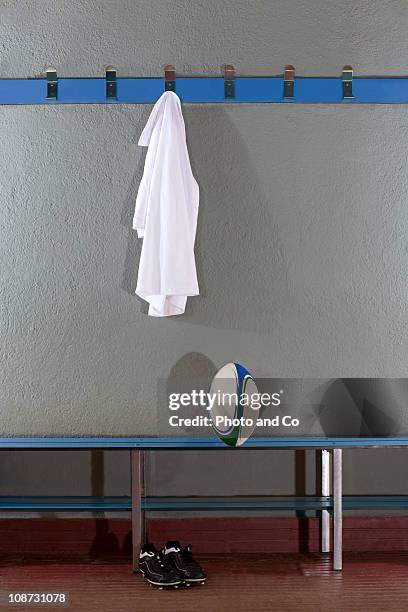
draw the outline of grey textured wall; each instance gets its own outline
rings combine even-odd
[[[135,143],[151,109],[146,106],[1,107],[0,242],[2,269],[0,276],[0,428],[3,433],[55,433],[130,434],[155,433],[158,419],[157,384],[182,364],[183,372],[219,366],[233,358],[247,365],[256,376],[406,376],[407,366],[407,249],[406,108],[377,106],[333,107],[244,105],[228,107],[192,106],[184,108],[192,163],[202,192],[196,250],[202,296],[190,300],[186,316],[167,320],[148,319],[134,292],[140,244],[129,227],[144,155]],[[405,1],[277,2],[100,1],[36,2],[0,2],[0,77],[39,75],[51,63],[63,75],[101,75],[106,64],[114,64],[122,75],[159,75],[164,63],[174,63],[181,72],[217,73],[222,62],[232,62],[241,74],[277,74],[290,61],[304,74],[339,74],[343,65],[351,62],[357,73],[402,74],[406,70],[408,7]],[[83,453],[66,468],[67,485],[86,491],[123,492],[127,487],[127,455]],[[21,480],[28,467],[41,471],[45,488],[55,486],[64,454],[50,462],[50,454],[3,454],[2,490]],[[290,462],[282,462],[282,454],[247,454],[228,454],[231,486],[236,490],[259,472],[259,489],[266,478],[257,467],[260,457],[284,464],[285,487],[293,490],[295,482]],[[161,488],[163,456],[157,453],[150,467],[152,488]],[[179,491],[186,457],[171,455],[180,475],[171,477],[170,484]],[[360,481],[350,473],[364,465],[350,452],[349,484],[355,490]],[[281,488],[280,477],[268,471],[268,487]],[[248,465],[240,482],[231,478],[241,464]],[[394,489],[402,486],[394,469]],[[197,470],[202,469],[202,457],[195,456]],[[401,455],[387,453],[390,463]]]

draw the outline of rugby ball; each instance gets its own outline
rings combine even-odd
[[[209,401],[208,408],[213,428],[220,439],[226,444],[234,447],[242,445],[252,434],[256,426],[258,412],[251,407],[251,395],[258,392],[254,379],[248,370],[238,363],[227,363],[217,372],[212,381],[209,393]]]

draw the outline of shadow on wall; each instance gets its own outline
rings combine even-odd
[[[188,428],[181,426],[175,430],[170,427],[168,421],[169,413],[167,409],[169,394],[184,392],[191,393],[192,389],[209,388],[212,379],[218,369],[215,365],[206,355],[196,352],[190,352],[181,357],[170,370],[167,380],[159,382],[158,393],[158,407],[157,411],[158,417],[157,429],[160,435],[180,436],[185,435],[189,437],[214,435],[212,430],[205,428]],[[148,487],[150,482],[156,482],[160,473],[160,481],[168,483],[177,482],[178,475],[174,472],[174,466],[185,462],[187,456],[189,463],[189,472],[201,474],[203,469],[202,453],[188,453],[173,451],[169,456],[169,460],[158,462],[160,451],[150,451],[145,458],[145,481]],[[182,408],[178,411],[179,416],[193,418],[197,415],[202,415],[207,413],[201,406],[190,406]]]
[[[277,277],[284,277],[285,271],[282,251],[280,247],[278,228],[273,221],[272,203],[268,202],[260,186],[245,143],[226,110],[218,106],[208,106],[184,106],[189,150],[194,174],[200,186],[200,207],[195,251],[200,290],[200,297],[188,299],[186,314],[182,317],[189,322],[216,327],[238,329],[264,333],[270,330],[274,323],[273,308]],[[129,228],[128,246],[121,288],[134,296],[141,245],[135,232]],[[142,154],[122,213],[122,224],[131,228],[137,190],[143,172],[144,158]],[[147,306],[143,303],[142,312],[147,312]]]
[[[203,379],[208,379],[209,383],[211,383],[211,381],[218,369],[212,361],[204,354],[197,352],[189,352],[179,359],[171,369],[168,378],[168,390],[171,390],[172,381],[175,379],[180,379],[191,380],[198,376]]]
[[[285,389],[282,403],[277,407],[263,406],[259,416],[266,418],[277,415],[290,415],[299,419],[299,423],[295,430],[289,431],[281,419],[279,425],[272,428],[267,425],[256,427],[255,436],[285,436],[289,435],[304,436],[322,436],[383,437],[401,435],[406,435],[408,431],[408,415],[406,409],[408,393],[408,379],[364,378],[316,379],[301,378],[271,379],[258,378],[256,381],[259,392],[272,394],[277,389]]]
[[[136,231],[132,228],[137,192],[143,173],[147,148],[143,147],[137,147],[138,139],[151,111],[151,107],[145,107],[140,126],[133,138],[133,143],[135,147],[135,155],[139,154],[137,166],[131,182],[127,191],[126,199],[121,214],[121,223],[128,231],[126,254],[121,284],[122,289],[132,296],[135,300],[139,301],[142,313],[147,315],[148,311],[148,303],[135,295],[138,268],[141,250],[142,242],[138,237]]]
[[[348,379],[337,379],[329,384],[321,397],[316,415],[323,434],[329,436],[387,437],[398,435],[405,435],[408,430],[407,416],[405,407],[408,394],[408,381],[403,379],[346,378]],[[320,393],[322,389],[316,389],[316,393]]]
[[[158,406],[157,413],[158,417],[157,430],[162,435],[209,435],[209,428],[201,427],[185,427],[181,426],[175,429],[169,425],[169,418],[170,414],[176,414],[168,409],[170,394],[190,393],[193,389],[197,390],[201,389],[205,390],[209,389],[213,377],[218,369],[212,361],[204,354],[197,352],[190,352],[181,357],[171,369],[166,380],[159,381],[158,388]],[[190,406],[181,406],[177,411],[178,416],[184,418],[191,418],[202,415],[206,416],[208,412],[201,406]]]
[[[89,555],[91,559],[96,559],[107,556],[119,554],[120,548],[119,542],[117,537],[110,529],[109,521],[106,519],[95,520],[95,534],[94,539],[90,548]],[[105,473],[104,450],[91,450],[91,489],[93,497],[99,498],[104,496]],[[94,518],[98,518],[97,513]]]
[[[267,333],[273,326],[274,280],[285,273],[282,251],[280,247],[278,227],[273,222],[273,202],[269,202],[261,187],[246,144],[229,114],[234,111],[225,109],[220,106],[187,107],[184,112],[186,120],[189,149],[194,173],[200,185],[200,209],[196,245],[196,259],[200,285],[201,297],[188,301],[187,318],[192,322],[217,327],[237,329]]]
[[[303,497],[307,495],[307,481],[306,458],[306,451],[302,449],[297,449],[295,452],[295,460],[294,464],[295,470],[295,495],[299,497]],[[296,516],[298,519],[298,548],[299,552],[306,553],[310,552],[310,531],[309,527],[310,523],[309,519],[304,511],[296,510]]]

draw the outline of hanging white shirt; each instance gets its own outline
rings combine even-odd
[[[157,100],[139,140],[139,146],[148,146],[143,175],[137,195],[133,224],[143,242],[139,266],[136,294],[149,303],[149,315],[158,317],[175,315],[184,313],[188,296],[199,295],[194,252],[194,247],[199,201],[199,187],[192,173],[187,147],[185,129],[180,100],[174,92],[167,91]]]

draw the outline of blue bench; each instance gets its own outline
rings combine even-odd
[[[280,510],[317,511],[321,519],[321,552],[329,552],[331,545],[330,532],[331,516],[333,519],[333,569],[342,570],[342,509],[382,508],[408,508],[408,496],[342,496],[342,449],[351,448],[408,447],[408,438],[397,437],[377,438],[335,437],[295,437],[275,438],[255,437],[248,440],[243,447],[235,449],[226,447],[218,438],[100,437],[0,437],[0,448],[17,449],[73,449],[126,449],[131,451],[132,497],[1,497],[0,510],[68,510],[75,511],[98,510],[123,510],[132,512],[133,556],[133,566],[136,571],[139,550],[143,537],[143,512],[158,510]],[[218,449],[224,452],[242,452],[247,449],[313,449],[321,451],[322,467],[321,496],[287,497],[189,497],[143,497],[143,454],[152,450],[173,450]],[[332,470],[330,466],[330,456],[333,460]]]

